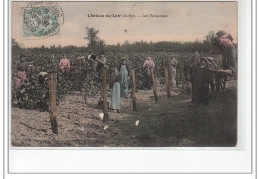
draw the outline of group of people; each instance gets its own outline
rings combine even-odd
[[[111,89],[111,109],[120,112],[120,109],[121,97],[128,98],[129,82],[131,71],[129,64],[127,62],[127,58],[122,58],[118,66],[113,67],[113,71],[110,85]],[[155,66],[154,62],[151,57],[148,57],[145,61],[143,65],[143,67],[146,71],[147,77],[147,82],[149,86],[152,82],[150,81],[152,80],[151,75],[154,71]]]
[[[191,76],[192,92],[192,102],[198,104],[202,104],[207,105],[211,96],[215,96],[216,94],[220,89],[220,87],[221,83],[225,83],[227,79],[227,76],[220,73],[215,73],[219,70],[214,70],[212,66],[212,64],[218,69],[224,68],[224,70],[228,69],[231,70],[233,75],[236,74],[236,67],[235,63],[229,61],[234,61],[234,57],[230,58],[223,56],[222,61],[222,62],[226,60],[228,65],[228,63],[232,63],[232,66],[226,65],[228,66],[221,67],[221,63],[217,65],[215,59],[211,57],[201,57],[198,52],[195,52],[195,53],[192,57],[190,72]],[[221,84],[224,85],[226,84]]]
[[[209,86],[214,89],[214,83],[212,83],[212,74],[208,68],[204,58],[202,58],[196,51],[192,58],[189,74],[192,87],[192,102],[199,103],[208,104],[209,98]],[[110,109],[120,112],[121,97],[128,98],[131,69],[127,61],[127,58],[123,57],[120,61],[118,65],[113,66],[112,71],[110,84],[111,94],[111,104]],[[107,60],[104,54],[97,56],[93,54],[89,54],[78,59],[82,61],[80,67],[86,70],[86,68],[94,70],[97,75],[101,80],[101,71],[105,66],[106,68]],[[27,70],[28,64],[25,60],[25,56],[21,54],[20,60],[17,66],[16,83],[15,82],[16,88],[18,88],[24,85],[27,79]],[[152,84],[152,75],[154,74],[155,64],[152,58],[148,56],[145,60],[142,66],[143,70],[145,70],[145,80],[144,82],[147,89],[151,89]],[[170,59],[168,68],[169,70],[169,75],[170,87],[173,89],[177,87],[176,78],[177,71],[178,57],[174,55]],[[71,62],[64,54],[60,60],[59,65],[59,69],[62,74],[66,74],[70,72],[72,68]],[[43,84],[47,79],[48,72],[40,72],[38,76],[39,79]]]
[[[103,66],[107,63],[107,59],[105,57],[103,53],[98,56],[94,55],[95,54],[90,54],[85,57],[86,56],[79,57],[79,61],[80,59],[81,61],[80,65],[83,71],[90,67],[96,71],[100,72]],[[73,68],[70,61],[64,53],[59,63],[59,70],[60,70],[62,74],[66,74],[70,72]]]
[[[113,67],[111,78],[110,86],[111,90],[111,109],[120,112],[120,108],[121,98],[128,98],[129,94],[129,84],[131,69],[125,57],[120,60],[119,64]],[[94,70],[97,75],[101,80],[101,72],[104,66],[106,68],[107,60],[104,54],[97,56],[91,53],[87,55],[77,59],[81,60],[80,67],[84,72],[90,69]],[[14,87],[18,88],[22,87],[28,79],[27,75],[28,67],[28,62],[26,62],[26,55],[21,55],[20,60],[17,65],[16,82]],[[145,71],[146,79],[144,83],[148,90],[152,85],[152,74],[154,73],[155,65],[154,61],[151,57],[147,57],[142,66]],[[71,62],[64,53],[59,62],[58,67],[61,73],[65,75],[71,72],[72,68]],[[170,77],[170,83],[172,87],[176,86],[176,82],[175,78],[176,76],[177,60],[175,56],[172,56],[170,63],[169,69]],[[38,74],[38,80],[39,84],[44,84],[47,80],[48,73],[43,71]]]
[[[115,111],[120,112],[121,97],[122,98],[128,98],[129,94],[129,84],[131,73],[130,69],[131,70],[130,66],[127,61],[129,60],[125,57],[123,57],[119,62],[118,64],[112,67],[112,71],[110,83],[109,85],[111,90],[111,102],[110,109]],[[91,53],[85,57],[79,57],[84,61],[81,63],[86,64],[96,71],[99,76],[100,78],[101,76],[101,69],[106,66],[107,60],[103,54],[102,55],[98,57]],[[145,72],[145,76],[146,75],[144,79],[146,79],[144,82],[147,89],[151,89],[152,83],[152,74],[154,73],[155,65],[154,60],[150,57],[148,56],[145,60],[142,66],[142,68]],[[171,83],[170,83],[172,87],[176,87],[176,75],[177,61],[176,56],[172,56],[172,58],[170,62],[170,79]]]
[[[130,67],[127,62],[127,58],[122,58],[118,66],[113,68],[113,72],[110,85],[112,89],[111,92],[111,109],[115,110],[120,111],[120,105],[121,97],[129,98],[128,97],[128,90],[130,75]],[[148,56],[144,62],[142,66],[143,70],[145,70],[145,78],[146,80],[144,82],[147,89],[151,89],[152,84],[153,86],[152,77],[153,73],[154,75],[155,64],[152,58]],[[177,63],[178,63],[176,56],[172,56],[169,67],[170,81],[170,86],[173,88],[177,87],[176,80]]]

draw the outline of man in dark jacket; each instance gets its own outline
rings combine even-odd
[[[209,102],[209,85],[212,79],[211,77],[211,73],[208,67],[207,66],[205,59],[201,58],[200,61],[200,65],[201,66],[197,67],[195,76],[192,77],[196,78],[194,80],[194,98],[194,103],[199,103],[197,104],[203,103],[201,104],[207,105]]]

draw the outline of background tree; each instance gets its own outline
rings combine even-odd
[[[12,55],[17,55],[22,53],[22,49],[18,43],[17,43],[15,39],[12,39]]]
[[[83,37],[88,41],[88,50],[93,50],[91,51],[99,52],[103,51],[105,46],[105,42],[98,37],[98,35],[99,31],[93,28],[86,27],[86,33],[87,37]]]
[[[214,42],[214,37],[215,39],[216,35],[214,31],[210,31],[209,30],[208,35],[205,36],[205,38],[204,42],[206,43],[211,47],[212,47]]]

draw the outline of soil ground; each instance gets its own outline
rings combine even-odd
[[[41,112],[37,110],[29,110],[16,108],[12,107],[11,112],[11,146],[20,147],[119,147],[142,147],[201,146],[217,147],[224,146],[235,146],[237,139],[237,95],[236,80],[233,79],[227,82],[227,89],[216,99],[210,101],[209,105],[193,105],[191,102],[191,93],[184,94],[180,93],[181,89],[174,89],[175,93],[171,92],[171,97],[167,99],[164,86],[158,86],[159,96],[159,102],[155,103],[152,90],[139,90],[137,94],[137,111],[132,110],[132,98],[122,98],[121,113],[109,111],[109,121],[103,122],[100,117],[102,110],[97,107],[100,96],[88,99],[86,105],[83,96],[80,92],[75,92],[62,100],[58,106],[58,135],[52,133],[49,116],[49,112]]]

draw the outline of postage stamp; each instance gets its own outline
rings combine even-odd
[[[64,17],[62,9],[58,4],[57,2],[30,2],[27,7],[22,8],[22,37],[27,38],[36,37],[34,38],[41,37],[46,37],[59,36],[60,34],[60,27],[63,23],[64,21]]]

